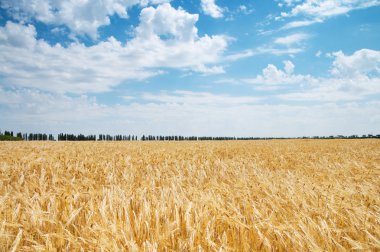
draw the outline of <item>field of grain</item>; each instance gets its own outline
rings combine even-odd
[[[339,251],[349,249],[380,251],[380,140],[275,140],[269,141],[183,142],[0,142],[0,251],[15,251],[56,250],[79,251],[97,250],[110,251],[250,251],[254,250],[299,251]]]

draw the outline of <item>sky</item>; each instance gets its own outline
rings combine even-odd
[[[135,134],[201,136],[237,136],[276,137],[380,134],[380,0],[200,0],[0,0],[0,129],[34,133]]]

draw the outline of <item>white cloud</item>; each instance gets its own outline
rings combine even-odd
[[[140,16],[141,21],[139,25],[136,30],[137,32],[137,36],[142,39],[150,39],[157,36],[166,35],[173,36],[176,40],[185,41],[189,41],[194,40],[197,36],[197,29],[194,24],[198,21],[198,14],[192,14],[188,13],[181,8],[177,9],[172,8],[169,4],[164,4],[155,8],[151,7],[145,8],[141,11]]]
[[[226,8],[222,9],[224,13],[225,11],[225,17],[226,15],[225,21],[230,22],[230,21],[234,21],[236,18],[237,17],[243,15],[249,15],[255,12],[255,9],[250,6],[252,5],[240,5],[233,9]],[[245,35],[247,35],[250,33],[246,32]]]
[[[299,53],[304,51],[304,48],[298,47],[297,47],[277,48],[272,46],[264,46],[256,49],[256,52],[259,54],[272,54],[277,56],[284,55],[291,55]]]
[[[23,36],[32,28],[8,22],[5,27],[0,27],[0,73],[3,77],[0,83],[4,86],[12,86],[31,87],[58,92],[72,92],[77,93],[106,91],[124,80],[143,79],[159,73],[157,70],[145,70],[122,57],[124,56],[131,59],[136,56],[132,54],[128,48],[122,46],[119,42],[112,38],[95,46],[90,47],[86,47],[82,44],[71,44],[67,49],[59,45],[51,46],[42,40],[36,40],[34,36]],[[18,47],[13,44],[13,40],[7,35],[8,31],[13,29],[13,27],[17,27],[21,31],[24,47]],[[119,65],[114,63],[119,61]]]
[[[21,0],[17,1],[9,0],[1,0],[1,7],[8,10],[16,20],[29,21],[27,20],[34,19],[48,24],[65,25],[74,33],[78,35],[87,35],[94,39],[97,39],[97,31],[100,26],[109,25],[110,21],[109,17],[115,14],[122,18],[128,18],[127,9],[135,5],[145,6],[149,4],[157,4],[170,1],[168,0],[110,0],[88,1],[66,0]]]
[[[244,15],[248,15],[253,13],[254,11],[254,9],[253,8],[249,8],[245,5],[240,5],[238,8],[237,12],[239,13],[243,13]]]
[[[335,57],[330,71],[332,76],[323,78],[309,77],[307,82],[305,81],[303,90],[299,90],[295,92],[281,95],[278,97],[288,100],[303,100],[330,101],[334,102],[338,101],[342,101],[362,100],[370,95],[380,94],[380,51],[376,51],[367,49],[362,49],[355,52],[351,55],[346,55],[340,51],[331,54]]]
[[[188,13],[181,9],[175,9],[168,4],[163,4],[155,8],[149,7],[142,10],[139,24],[136,29],[136,37],[124,44],[111,37],[107,40],[89,47],[79,43],[72,43],[66,48],[59,45],[51,46],[43,40],[36,40],[35,28],[31,25],[25,26],[8,21],[4,27],[0,27],[0,73],[3,78],[0,83],[6,85],[38,88],[42,90],[77,93],[106,91],[126,80],[139,80],[163,73],[158,69],[164,67],[208,73],[218,73],[223,72],[223,67],[216,65],[222,60],[222,56],[227,46],[229,38],[222,36],[198,36],[195,24],[198,19],[198,15]]]
[[[279,3],[280,8],[281,7],[285,4],[287,6],[292,6],[297,3],[301,1],[302,0],[283,0],[283,1]]]
[[[256,51],[250,49],[239,52],[236,52],[225,56],[225,61],[234,61],[246,58],[251,57],[258,54]]]
[[[330,54],[333,59],[332,65],[330,71],[331,75],[327,77],[317,77],[309,75],[295,74],[294,71],[295,67],[292,61],[284,61],[284,69],[278,69],[275,65],[270,64],[262,70],[262,73],[253,78],[239,79],[229,79],[226,83],[239,84],[243,83],[253,85],[254,89],[270,91],[281,89],[283,94],[277,95],[278,98],[293,101],[329,101],[329,102],[362,100],[367,98],[372,95],[376,95],[380,94],[380,51],[366,49],[362,49],[355,52],[351,55],[346,55],[341,51]]]
[[[300,85],[306,82],[312,81],[311,76],[297,75],[293,74],[295,66],[291,61],[284,61],[284,70],[278,69],[274,64],[270,64],[262,70],[262,74],[250,79],[245,79],[241,81],[250,84],[254,84],[257,89],[277,89],[282,87],[286,87],[288,85],[293,85],[297,84]]]
[[[326,18],[347,13],[353,10],[361,9],[370,7],[380,5],[380,1],[376,0],[308,0],[294,7],[289,14],[291,16],[295,16],[302,15],[322,18]]]
[[[285,25],[282,29],[288,29],[297,27],[306,26],[316,23],[322,22],[328,18],[348,13],[354,10],[362,9],[380,5],[380,0],[307,0],[303,2],[298,4],[294,4],[295,1],[286,1],[290,3],[289,6],[294,6],[290,12],[284,13],[286,12],[281,13],[281,17],[285,18],[292,17],[296,17],[301,16],[309,18],[309,20],[297,21],[293,21]]]
[[[266,45],[256,48],[255,50],[251,49],[246,50],[239,52],[234,53],[227,55],[224,57],[224,61],[236,61],[242,59],[251,57],[256,55],[265,54],[271,54],[277,56],[286,55],[290,55],[290,56],[304,51],[304,48],[299,47],[293,47],[279,48],[271,46]]]
[[[284,37],[280,37],[275,39],[274,43],[282,45],[289,46],[296,44],[300,44],[302,42],[306,40],[310,37],[308,34],[302,33],[296,33]]]
[[[215,0],[201,0],[201,7],[203,11],[205,14],[210,16],[214,18],[219,18],[223,17],[223,9],[216,5]]]
[[[341,50],[332,54],[335,58],[333,64],[333,68],[331,69],[331,73],[337,76],[347,76],[347,77],[367,75],[371,73],[378,74],[380,73],[380,51],[378,51],[367,49],[362,49],[355,52],[351,55],[346,56]]]
[[[293,73],[294,71],[295,66],[291,61],[288,60],[283,62],[284,63],[284,67],[285,73],[289,75]]]
[[[8,46],[18,48],[32,48],[35,46],[36,42],[35,38],[37,33],[36,34],[36,30],[34,26],[30,25],[25,26],[10,22],[7,22],[5,27],[0,27],[0,41],[2,46]]]
[[[306,20],[296,21],[292,21],[284,25],[281,29],[283,30],[295,28],[301,27],[308,26],[312,25],[316,23],[321,23],[323,22],[322,19],[314,19],[312,20]]]
[[[60,35],[66,33],[65,29],[62,27],[53,27],[55,28],[51,29],[51,31],[53,34]]]

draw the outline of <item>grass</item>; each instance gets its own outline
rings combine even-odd
[[[78,251],[82,250],[127,251],[250,251],[254,250],[305,251],[380,250],[380,140],[294,140],[270,141],[182,142],[0,142],[0,251],[61,250]]]

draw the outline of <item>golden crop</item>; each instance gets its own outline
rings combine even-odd
[[[98,251],[199,251],[252,251],[259,250],[292,251],[339,251],[351,249],[380,251],[380,140],[274,140],[269,141],[179,142],[0,142],[0,251],[33,251],[37,250]]]

